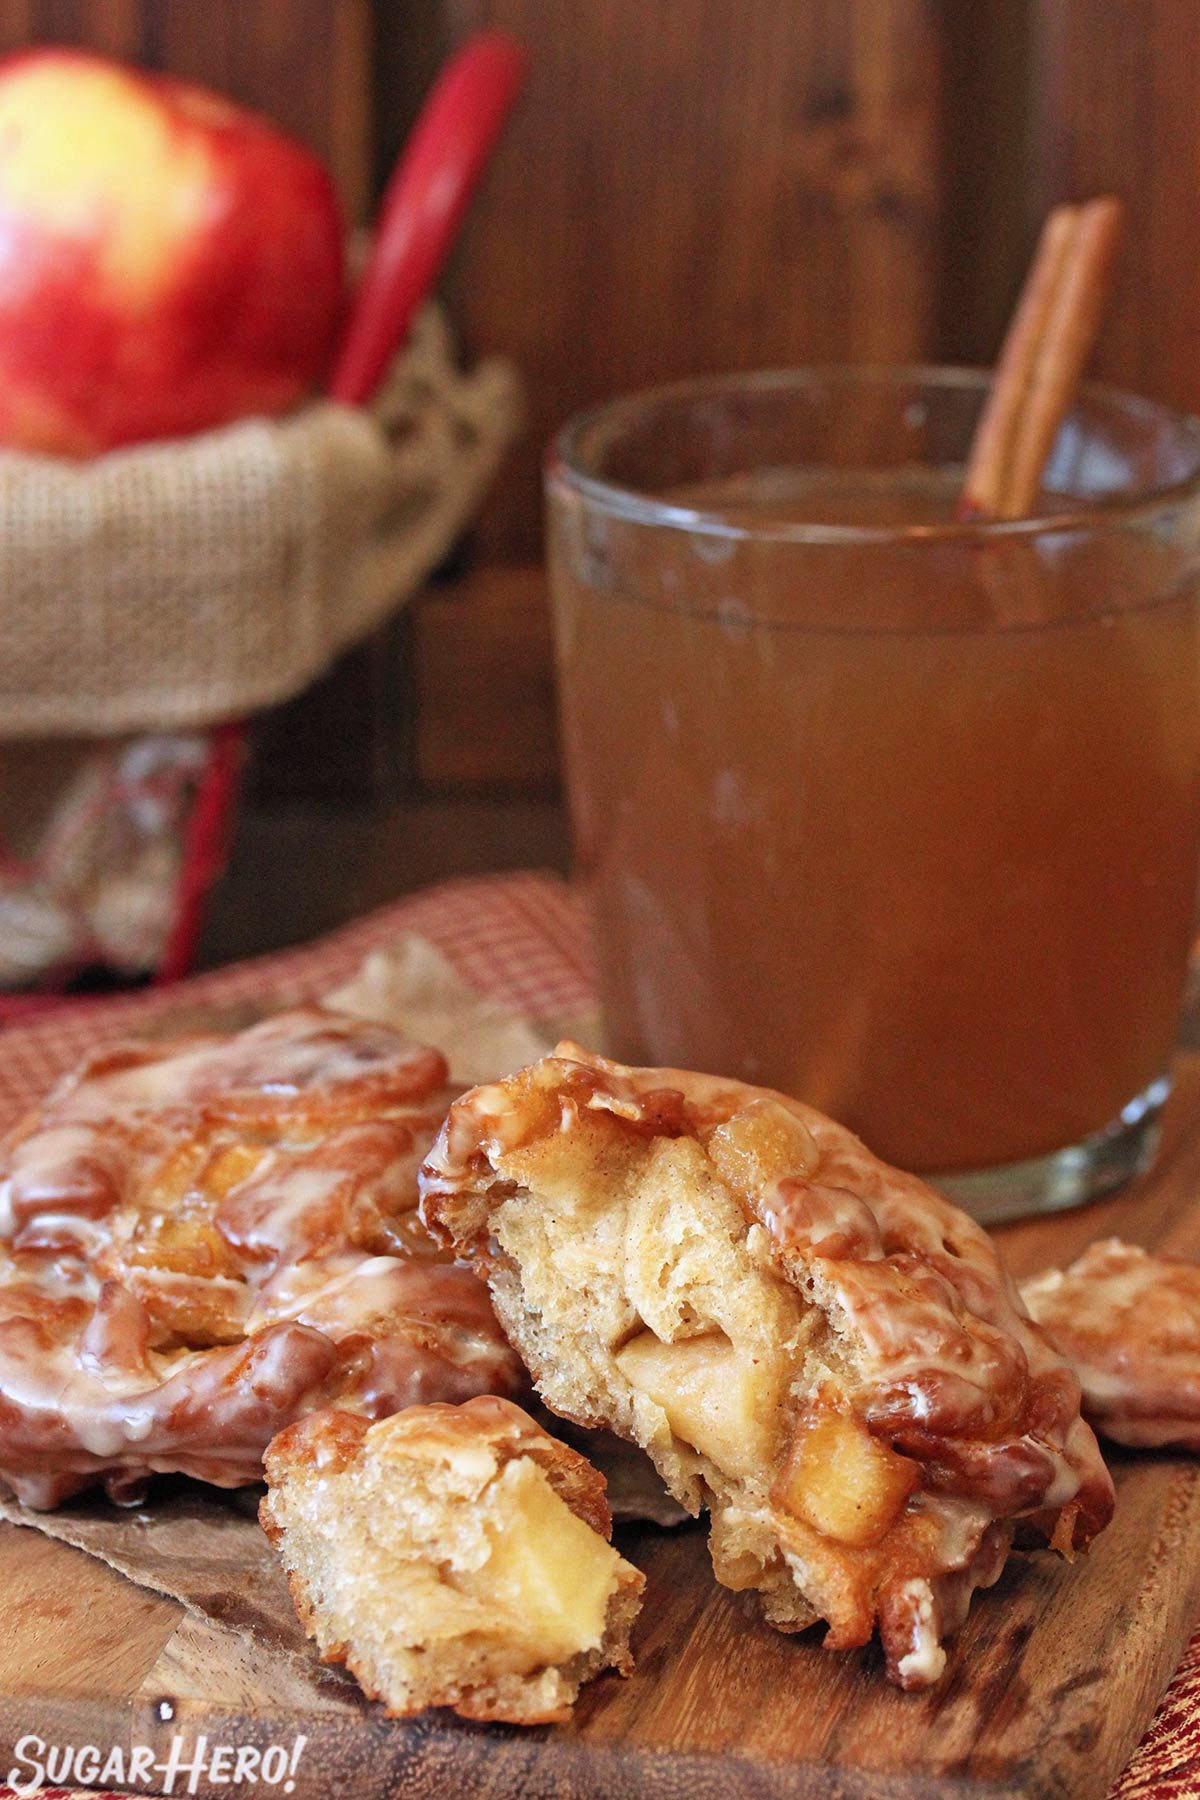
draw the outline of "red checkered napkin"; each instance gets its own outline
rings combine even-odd
[[[549,876],[522,874],[452,882],[406,899],[313,944],[197,977],[168,990],[69,1005],[0,1034],[0,1130],[14,1120],[98,1038],[120,1036],[179,1006],[222,1006],[270,999],[286,1005],[317,997],[349,977],[370,949],[408,932],[432,942],[468,984],[532,1018],[570,1017],[593,999],[586,920],[563,882]],[[1200,1634],[1198,1630],[1146,1736],[1109,1800],[1200,1800]],[[42,1800],[106,1800],[59,1789],[46,1791]],[[12,1790],[0,1784],[0,1800],[12,1800]]]
[[[68,1002],[0,1033],[0,1131],[9,1125],[97,1040],[137,1032],[159,1017],[182,1008],[235,1006],[265,1000],[285,1006],[319,997],[351,976],[370,950],[403,934],[418,934],[442,953],[466,983],[527,1017],[552,1019],[574,1014],[590,1002],[592,990],[586,922],[564,883],[550,876],[518,875],[451,882],[380,910],[313,944],[237,964],[167,987],[109,999]]]

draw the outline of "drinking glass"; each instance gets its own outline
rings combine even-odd
[[[577,865],[592,903],[606,1048],[623,1060],[699,1068],[774,1087],[818,1106],[856,1130],[881,1157],[927,1174],[983,1219],[1073,1204],[1122,1182],[1149,1162],[1167,1089],[1194,924],[1200,821],[1200,424],[1100,386],[1084,391],[1059,432],[1038,517],[1014,522],[964,521],[956,503],[987,377],[962,370],[840,368],[698,380],[608,404],[568,424],[548,456],[549,548],[565,764]]]

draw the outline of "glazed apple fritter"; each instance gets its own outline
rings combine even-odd
[[[1138,1447],[1176,1447],[1200,1453],[1200,1266],[1184,1260],[1153,1255],[1112,1237],[1092,1244],[1066,1271],[1049,1270],[1021,1285],[1025,1305],[1081,1379],[1084,1413],[1098,1432],[1116,1443]]]
[[[336,1410],[310,1416],[281,1433],[265,1458],[269,1490],[259,1517],[281,1553],[298,1615],[328,1661],[344,1662],[372,1698],[383,1700],[390,1717],[446,1705],[467,1717],[530,1724],[566,1718],[583,1682],[607,1666],[630,1672],[629,1631],[640,1606],[644,1579],[610,1544],[611,1522],[603,1477],[578,1453],[553,1438],[511,1402],[486,1396],[460,1405],[415,1406],[377,1425]]]
[[[986,1233],[918,1180],[883,1165],[850,1133],[812,1109],[762,1089],[671,1069],[629,1069],[564,1044],[554,1056],[457,1101],[421,1174],[425,1223],[487,1278],[498,1315],[550,1408],[583,1424],[606,1426],[646,1448],[675,1497],[692,1512],[709,1507],[714,1572],[730,1588],[756,1590],[768,1622],[788,1631],[825,1619],[829,1648],[863,1645],[878,1626],[892,1679],[909,1688],[929,1684],[946,1664],[940,1640],[964,1618],[972,1590],[998,1578],[1018,1521],[1068,1555],[1083,1547],[1111,1516],[1114,1491],[1091,1431],[1080,1417],[1078,1380],[1030,1321]]]
[[[454,1095],[442,1055],[383,1027],[307,1006],[237,1034],[114,1046],[90,1055],[0,1147],[0,1476],[26,1504],[46,1508],[99,1481],[114,1498],[133,1499],[153,1472],[179,1471],[226,1487],[258,1479],[265,1445],[288,1422],[333,1400],[376,1418],[413,1402],[516,1389],[522,1377],[477,1279],[441,1256],[416,1217],[416,1170]]]

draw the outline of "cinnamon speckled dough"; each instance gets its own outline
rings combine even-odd
[[[1200,1453],[1200,1266],[1185,1260],[1156,1256],[1113,1237],[1093,1244],[1065,1271],[1050,1269],[1022,1284],[1022,1295],[1029,1310],[1081,1379],[1084,1413],[1102,1436],[1133,1447],[1176,1447]]]
[[[919,1181],[885,1166],[848,1132],[812,1109],[765,1090],[672,1069],[628,1069],[565,1044],[552,1056],[457,1101],[420,1175],[426,1224],[487,1276],[498,1314],[550,1408],[584,1424],[603,1424],[647,1448],[672,1492],[691,1512],[710,1508],[713,1567],[726,1586],[757,1591],[767,1620],[786,1631],[826,1619],[829,1648],[863,1645],[878,1626],[892,1679],[909,1688],[929,1685],[945,1667],[941,1639],[964,1618],[972,1590],[999,1576],[1018,1520],[1068,1554],[1084,1546],[1112,1515],[1113,1489],[1090,1428],[1079,1417],[1079,1382],[1028,1319],[986,1233]]]
[[[458,1406],[416,1406],[371,1427],[362,1417],[333,1411],[311,1416],[284,1431],[268,1449],[261,1522],[282,1556],[298,1616],[328,1661],[345,1663],[371,1698],[382,1700],[389,1716],[402,1717],[432,1706],[450,1706],[465,1717],[535,1724],[566,1718],[583,1682],[608,1666],[630,1672],[629,1633],[641,1603],[644,1578],[610,1546],[611,1524],[602,1477],[581,1455],[551,1437],[519,1408],[502,1399],[480,1398]]]
[[[306,1006],[234,1035],[114,1045],[93,1053],[0,1147],[0,1480],[33,1507],[52,1507],[86,1486],[101,1482],[113,1498],[130,1499],[154,1472],[177,1471],[226,1487],[259,1479],[265,1445],[289,1420],[334,1401],[379,1417],[415,1401],[517,1390],[524,1378],[475,1276],[447,1262],[416,1220],[416,1170],[453,1097],[443,1057],[387,1028]]]

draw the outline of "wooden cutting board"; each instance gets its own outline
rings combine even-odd
[[[1143,1735],[1200,1613],[1200,1462],[1129,1454],[1115,1459],[1118,1516],[1089,1556],[1070,1567],[1047,1555],[1016,1559],[993,1590],[976,1598],[944,1683],[930,1695],[904,1695],[885,1685],[877,1651],[826,1656],[812,1634],[788,1639],[762,1626],[749,1602],[712,1583],[702,1529],[625,1528],[620,1545],[648,1574],[646,1604],[634,1638],[638,1670],[628,1681],[606,1676],[586,1690],[570,1726],[532,1730],[467,1725],[439,1715],[388,1723],[341,1673],[320,1670],[305,1646],[253,1640],[135,1585],[86,1555],[25,1528],[0,1524],[0,1781],[13,1764],[16,1741],[31,1733],[57,1746],[148,1744],[164,1762],[177,1736],[189,1761],[200,1744],[292,1749],[302,1737],[292,1800],[372,1800],[381,1795],[430,1800],[770,1800],[799,1797],[943,1800],[947,1797],[1101,1800]],[[1151,1178],[1108,1202],[999,1234],[1018,1273],[1071,1258],[1092,1237],[1116,1231],[1145,1244],[1200,1256],[1200,1056],[1183,1061],[1158,1167]],[[285,1792],[283,1785],[233,1788],[209,1768],[190,1790],[210,1800]]]

